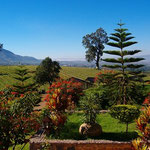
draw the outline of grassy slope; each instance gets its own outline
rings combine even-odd
[[[65,79],[72,77],[76,77],[84,80],[85,79],[88,77],[93,77],[100,71],[93,69],[86,68],[76,67],[62,67],[61,71],[60,72],[60,76]],[[0,66],[0,73],[9,74],[7,75],[0,76],[0,89],[2,89],[6,86],[4,85],[11,85],[15,82],[13,78],[12,78],[14,75],[14,73],[16,66]],[[32,71],[36,71],[35,70],[37,66],[27,66],[25,67]]]
[[[62,67],[62,69],[60,73],[60,76],[65,79],[68,78],[72,77],[76,77],[84,80],[88,77],[95,77],[96,75],[99,71],[100,70],[96,70],[92,68],[77,67]]]
[[[99,71],[100,70],[96,70],[92,68],[76,67],[62,67],[61,71],[60,72],[60,77],[64,78],[65,79],[72,77],[76,77],[84,80],[88,77],[95,77],[96,75]],[[12,78],[14,75],[14,73],[16,66],[0,66],[0,74],[2,73],[7,74],[9,75],[6,75],[0,76],[0,89],[6,88],[4,87],[7,85],[11,85],[16,81]],[[37,66],[26,66],[26,68],[27,68],[31,71],[35,71],[35,70]],[[48,85],[41,86],[41,89],[47,89],[49,85],[47,84]],[[146,73],[147,75],[146,80],[150,80],[150,73]],[[150,91],[150,83],[147,87],[147,90]]]
[[[60,77],[64,78],[65,79],[72,77],[76,77],[84,80],[88,77],[95,77],[96,75],[99,71],[100,70],[96,70],[92,68],[76,67],[62,67],[61,71],[60,72]],[[10,85],[14,83],[14,79],[12,78],[14,75],[14,73],[16,66],[0,66],[0,74],[2,73],[7,74],[9,75],[6,75],[0,76],[0,89],[4,88],[6,84],[7,85]],[[26,68],[27,68],[31,71],[35,71],[35,70],[37,66],[26,66]],[[147,75],[146,80],[150,80],[150,73],[147,73]]]
[[[0,89],[2,89],[7,85],[12,85],[15,81],[13,78],[15,70],[17,67],[15,66],[0,66],[0,74],[5,74],[3,75],[1,75],[0,78]],[[36,66],[26,66],[30,71],[35,70]],[[5,75],[6,73],[8,75]]]

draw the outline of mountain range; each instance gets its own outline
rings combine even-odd
[[[39,65],[41,61],[40,59],[37,59],[33,57],[27,56],[23,56],[17,55],[10,51],[5,49],[2,48],[4,47],[0,47],[0,65],[17,65],[21,64],[26,65]],[[93,67],[91,68],[95,67],[95,63],[94,62],[90,63],[89,63],[86,61],[81,60],[75,61],[64,61],[60,60],[62,61],[57,61],[59,62],[61,66],[82,67]],[[150,70],[150,55],[142,55],[144,56],[140,56],[146,59],[141,63],[145,64],[144,70],[146,67],[146,70]],[[105,62],[101,62],[102,65]]]
[[[23,56],[17,55],[10,51],[2,48],[0,48],[0,65],[16,65],[20,64],[29,65],[36,65],[40,64],[41,60],[34,58],[35,57]]]

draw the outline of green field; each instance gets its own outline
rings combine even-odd
[[[13,78],[15,70],[17,67],[18,66],[0,66],[0,74],[4,74],[2,75],[0,75],[0,89],[2,89],[7,85],[11,85],[15,83],[15,79]],[[26,66],[30,71],[35,70],[36,66]]]
[[[89,68],[79,67],[62,67],[62,69],[60,73],[60,76],[65,79],[68,78],[72,77],[76,77],[84,80],[88,77],[95,77],[97,73],[101,72],[100,71],[93,68]]]
[[[100,70],[96,70],[93,68],[76,67],[62,67],[61,71],[60,72],[60,77],[61,77],[65,79],[72,77],[74,77],[79,78],[84,80],[88,77],[95,77],[96,75],[99,71]],[[15,81],[13,78],[15,69],[18,67],[16,66],[0,66],[0,74],[5,74],[0,76],[0,89],[2,89],[7,85],[11,85],[16,82]],[[27,68],[31,71],[35,71],[37,66],[24,66]],[[150,73],[146,73],[147,77],[145,78],[146,80],[150,80]],[[46,85],[43,87],[47,87]]]
[[[88,77],[95,77],[95,75],[100,71],[93,69],[89,68],[75,67],[62,67],[61,71],[60,72],[60,77],[64,78],[65,79],[72,77],[76,77],[84,80]],[[11,85],[16,81],[13,78],[15,70],[18,67],[16,66],[0,66],[0,74],[5,74],[0,76],[0,89],[2,89],[7,85]],[[35,71],[37,66],[24,66],[27,68],[31,71]]]

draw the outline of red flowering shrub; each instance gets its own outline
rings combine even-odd
[[[2,150],[7,149],[11,146],[15,147],[18,144],[22,144],[27,142],[26,136],[30,134],[32,131],[36,131],[39,127],[40,126],[38,121],[37,118],[38,118],[37,114],[33,113],[34,102],[31,98],[35,96],[33,95],[26,95],[23,97],[16,97],[12,94],[10,89],[6,89],[5,91],[0,92],[1,93],[0,98],[0,144],[0,149]]]
[[[99,72],[95,78],[95,83],[101,84],[99,83],[105,84],[109,84],[110,83],[112,78],[110,77],[115,74],[115,71],[113,70],[106,70]]]
[[[8,87],[2,91],[0,93],[0,149],[4,150],[9,148],[9,146],[13,146],[13,150],[17,144],[21,144],[25,143],[29,140],[25,138],[28,136],[26,135],[30,135],[31,132],[36,131],[37,131],[40,126],[37,114],[33,113],[33,109],[36,104],[40,101],[40,97],[35,83],[28,83],[27,80],[31,78],[27,69],[22,66],[21,66],[16,69],[15,76],[14,78],[17,80],[17,83],[13,85]]]
[[[59,80],[55,82],[49,87],[49,89],[45,98],[45,100],[47,103],[48,109],[43,111],[43,119],[47,133],[48,134],[58,134],[58,132],[62,126],[63,126],[66,121],[66,117],[64,114],[65,110],[70,107],[68,106],[73,106],[78,103],[79,99],[82,94],[82,85],[78,82],[72,81],[74,80],[69,81],[65,80]]]
[[[150,92],[147,97],[145,99],[143,103],[145,105],[150,105]]]
[[[45,100],[46,101],[49,108],[49,109],[54,110],[52,109],[59,111],[64,111],[69,106],[72,102],[76,104],[78,103],[79,99],[79,98],[82,94],[82,90],[83,90],[81,86],[83,85],[79,82],[76,82],[72,80],[69,81],[65,80],[60,80],[56,82],[55,82],[49,87],[49,91],[47,91],[48,95],[47,93]]]

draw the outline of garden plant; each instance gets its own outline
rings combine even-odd
[[[150,138],[150,106],[146,107],[145,109],[139,117],[136,122],[137,122],[137,127],[139,136],[140,137],[132,142],[133,146],[133,150],[149,150],[149,146],[148,146]]]
[[[37,114],[33,112],[33,109],[36,104],[36,102],[34,98],[34,94],[28,94],[17,96],[13,94],[9,88],[4,89],[6,90],[1,91],[0,98],[0,134],[0,149],[5,150],[12,146],[14,150],[17,144],[26,144],[29,140],[28,134],[29,136],[33,131],[36,132],[40,126]]]
[[[137,119],[140,114],[140,113],[139,109],[135,106],[131,105],[114,105],[116,106],[112,106],[110,109],[110,115],[116,119],[118,119],[121,123],[125,123],[126,125],[126,134],[128,131],[128,125],[134,121],[136,119]]]
[[[46,95],[45,100],[47,104],[47,108],[43,110],[42,116],[45,129],[47,135],[59,136],[60,129],[62,128],[67,119],[67,117],[65,114],[65,109],[66,111],[69,107],[74,108],[78,103],[80,97],[83,93],[82,92],[82,85],[78,82],[76,82],[72,80],[69,81],[60,79],[60,80],[57,81],[52,83],[52,84],[49,88]]]
[[[101,101],[100,101],[102,97],[101,98],[101,93],[96,92],[92,91],[91,93],[91,91],[87,91],[81,99],[80,102],[81,110],[83,110],[84,118],[84,123],[81,125],[79,130],[80,134],[81,134],[85,136],[92,137],[98,136],[102,133],[102,129],[100,125],[96,123],[96,119],[97,115],[101,109]]]

